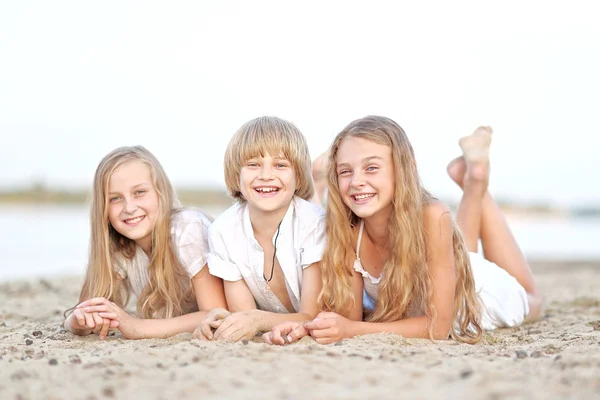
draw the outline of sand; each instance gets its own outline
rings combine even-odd
[[[484,341],[477,345],[458,345],[451,341],[434,344],[427,340],[406,339],[391,334],[369,335],[326,346],[318,345],[309,338],[285,347],[268,346],[258,340],[235,344],[192,340],[188,333],[165,340],[124,341],[117,333],[104,342],[95,336],[76,337],[62,329],[62,311],[76,302],[81,276],[0,283],[0,399],[92,399],[115,398],[179,399],[218,398],[237,399],[319,399],[448,398],[509,399],[600,398],[600,263],[533,262],[531,263],[547,300],[543,320],[514,329],[505,329],[487,334]]]

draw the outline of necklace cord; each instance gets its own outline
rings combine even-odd
[[[277,247],[277,240],[279,236],[280,231],[280,227],[282,222],[281,220],[278,226],[274,242],[274,251],[272,261],[272,266],[270,276],[268,280],[265,276],[264,271],[263,272],[263,279],[268,283],[273,279],[274,271],[274,267],[276,255]]]

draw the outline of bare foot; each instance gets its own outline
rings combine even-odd
[[[478,190],[482,190],[482,194],[486,191],[489,178],[489,149],[491,142],[492,129],[487,126],[482,126],[476,129],[474,133],[459,140],[459,144],[463,152],[463,155],[466,166],[466,172],[463,181],[463,188],[469,186],[476,186]]]
[[[462,188],[463,186],[464,177],[466,172],[466,164],[465,160],[463,156],[459,156],[450,162],[447,167],[447,171],[452,180],[460,187]]]

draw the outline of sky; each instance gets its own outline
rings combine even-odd
[[[95,168],[104,155],[118,146],[142,144],[157,156],[176,186],[223,186],[223,154],[230,137],[245,122],[260,115],[275,115],[295,123],[307,138],[313,159],[328,147],[336,133],[352,120],[370,114],[388,115],[405,129],[415,150],[422,179],[428,189],[441,197],[457,199],[461,193],[444,172],[448,162],[459,154],[458,139],[481,125],[493,126],[491,192],[499,197],[529,202],[540,201],[558,205],[600,205],[599,111],[600,107],[600,26],[597,22],[599,5],[592,1],[489,1],[424,2],[284,1],[152,2],[11,1],[0,4],[0,188],[21,188],[39,180],[55,188],[90,188]]]

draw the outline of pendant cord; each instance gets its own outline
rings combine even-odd
[[[270,276],[268,279],[265,277],[264,270],[263,272],[263,276],[264,280],[268,283],[273,279],[274,269],[277,247],[277,240],[279,236],[280,230],[280,228],[282,221],[281,221],[278,226],[274,242],[274,252],[272,260],[272,266]]]

